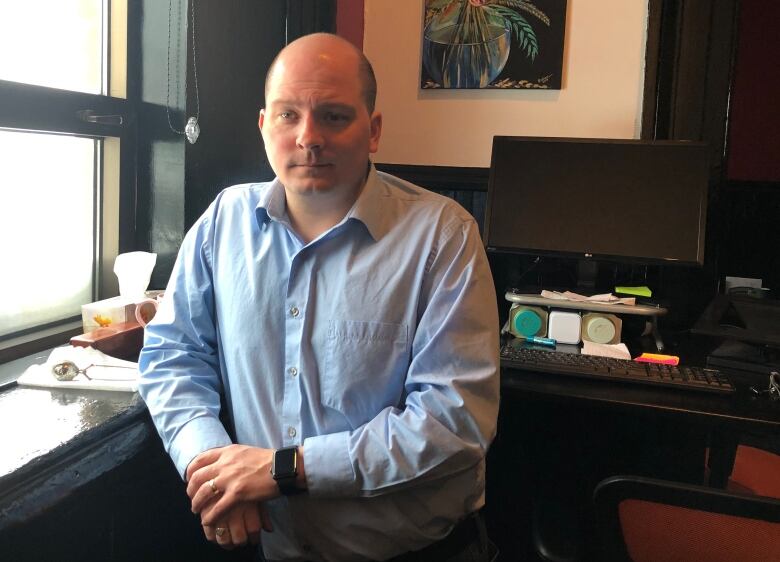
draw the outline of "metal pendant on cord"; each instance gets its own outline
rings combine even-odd
[[[174,127],[171,119],[170,104],[170,84],[171,32],[172,0],[169,0],[168,27],[168,35],[166,77],[167,84],[166,105],[166,111],[169,127],[175,134],[185,135],[190,144],[195,144],[200,134],[199,115],[199,93],[197,73],[195,33],[195,0],[185,0],[185,5],[189,6],[192,49],[192,57],[196,111],[195,116],[190,116],[187,121],[184,130],[179,130]],[[177,32],[180,28],[179,24],[182,18],[177,18]],[[177,100],[178,98],[178,87],[179,83],[177,74],[176,84],[177,90]],[[186,99],[186,69],[185,71],[185,101]],[[185,112],[186,110],[186,100],[185,102]]]

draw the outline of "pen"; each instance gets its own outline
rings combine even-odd
[[[528,336],[523,339],[530,343],[550,347],[555,347],[557,343],[555,339],[543,337],[535,336]]]

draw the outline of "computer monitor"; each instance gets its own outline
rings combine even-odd
[[[704,255],[709,159],[707,144],[698,142],[495,136],[493,142],[485,225],[485,245],[491,251],[652,264],[703,264]]]

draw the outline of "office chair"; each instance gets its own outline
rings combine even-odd
[[[634,476],[614,476],[601,481],[594,491],[596,523],[604,560],[643,562],[691,562],[780,561],[780,500],[661,480]]]
[[[780,456],[769,451],[745,445],[738,445],[736,453],[734,467],[729,479],[728,486],[730,490],[748,493],[780,499]]]

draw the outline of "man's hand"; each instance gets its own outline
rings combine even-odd
[[[250,502],[240,502],[227,512],[223,520],[218,524],[213,526],[202,524],[203,530],[208,541],[215,542],[224,548],[229,550],[237,546],[241,546],[250,543],[255,545],[259,543],[261,530],[272,532],[273,528],[263,504]]]
[[[201,514],[201,523],[206,526],[215,526],[217,521],[222,521],[233,507],[242,502],[262,502],[280,496],[276,482],[272,479],[271,470],[274,450],[240,445],[230,445],[225,447],[210,449],[197,456],[187,468],[187,493],[191,500],[192,512]]]

